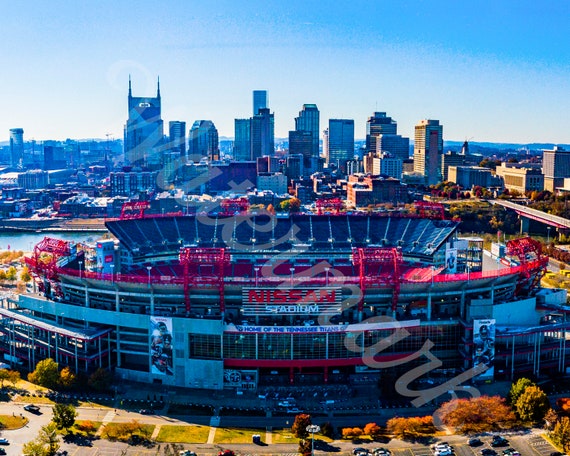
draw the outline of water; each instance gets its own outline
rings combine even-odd
[[[78,242],[82,243],[95,241],[101,237],[103,233],[81,231],[83,232],[35,232],[31,233],[27,232],[4,232],[0,230],[0,251],[7,250],[13,250],[32,251],[34,246],[46,237]]]

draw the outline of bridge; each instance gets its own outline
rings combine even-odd
[[[489,200],[493,204],[497,204],[515,211],[518,215],[527,219],[531,219],[547,225],[552,226],[559,230],[570,230],[570,220],[562,217],[550,214],[519,204],[504,200],[496,200]],[[529,231],[528,230],[523,230],[523,225],[521,222],[521,231]]]

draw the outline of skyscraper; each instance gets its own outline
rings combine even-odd
[[[543,150],[543,157],[544,189],[554,193],[557,188],[564,186],[564,178],[570,177],[570,151],[556,145],[552,150]]]
[[[306,170],[309,174],[313,171],[310,171],[312,147],[312,136],[311,132],[305,131],[289,131],[289,155],[299,155],[303,157],[303,165],[302,169]]]
[[[10,136],[10,159],[12,167],[18,167],[22,166],[23,162],[24,152],[24,141],[23,137],[24,131],[22,128],[14,128],[9,130]]]
[[[160,85],[158,81],[157,86],[157,93],[156,97],[132,97],[131,82],[129,77],[128,106],[128,119],[124,129],[124,143],[125,159],[128,164],[141,166],[156,165],[160,165],[160,159],[159,150],[163,140],[163,122],[161,118],[161,106]]]
[[[260,109],[268,108],[268,98],[267,91],[263,90],[253,90],[253,116],[258,115]]]
[[[180,158],[186,158],[186,122],[180,121],[169,121],[169,146],[170,152],[178,153]]]
[[[384,153],[388,152],[393,158],[397,158],[403,161],[409,159],[409,138],[393,134],[381,134],[376,137],[376,152],[378,156]]]
[[[260,108],[258,113],[251,118],[250,129],[251,149],[250,160],[255,160],[259,157],[264,156],[270,156],[274,154],[275,147],[274,142],[274,114],[270,113],[269,108]]]
[[[375,112],[372,116],[368,118],[366,126],[366,153],[372,152],[376,153],[376,140],[379,135],[397,135],[397,122],[391,118],[386,116],[386,112]]]
[[[188,158],[194,162],[198,162],[203,158],[207,157],[211,160],[219,160],[219,147],[218,132],[213,122],[209,120],[196,120],[193,124],[189,132],[189,139]]]
[[[415,127],[414,160],[414,171],[424,176],[426,185],[434,185],[441,181],[441,156],[443,152],[443,136],[442,131],[443,129],[438,120],[426,119],[428,120],[421,120]]]
[[[251,160],[251,119],[234,119],[234,139],[233,156],[235,161],[247,161]]]
[[[305,159],[304,167],[312,171],[313,173],[316,164],[318,163],[319,155],[320,114],[316,104],[304,104],[303,109],[299,112],[299,116],[295,120],[295,130],[298,132],[307,132],[311,134],[311,153],[309,159]]]
[[[346,171],[346,162],[354,158],[354,120],[350,119],[329,119],[328,138],[328,149],[327,158],[329,165],[334,164],[345,173]]]

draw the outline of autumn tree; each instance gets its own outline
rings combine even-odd
[[[387,431],[395,436],[395,437],[404,439],[406,438],[430,435],[435,433],[435,429],[432,416],[425,416],[423,417],[407,417],[409,418],[396,417],[389,420],[386,425]]]
[[[17,276],[17,271],[15,267],[13,266],[11,266],[6,273],[6,279],[11,281],[16,280]]]
[[[52,389],[56,388],[59,382],[59,377],[58,364],[52,358],[47,358],[37,363],[36,367],[34,371],[28,374],[28,380],[31,382],[44,387]]]
[[[99,368],[92,373],[88,379],[88,385],[92,388],[97,391],[108,391],[112,385],[113,377],[111,372],[103,368]]]
[[[302,414],[297,414],[291,429],[294,436],[300,439],[305,439],[308,435],[307,427],[312,424],[311,417],[309,414]]]
[[[458,430],[465,433],[474,433],[494,430],[501,427],[510,425],[516,418],[514,413],[511,408],[507,405],[504,399],[497,396],[481,396],[468,399],[455,399],[445,403],[437,410],[443,424],[447,426]]]
[[[65,429],[67,430],[72,427],[75,423],[75,419],[77,415],[76,410],[74,406],[70,404],[56,403],[53,408],[53,416],[52,420],[56,426],[59,430]]]
[[[312,441],[309,439],[300,439],[299,442],[298,453],[302,455],[303,456],[308,456],[312,454]]]
[[[550,404],[547,396],[543,390],[537,386],[528,386],[518,398],[515,405],[518,416],[525,421],[532,421],[533,423],[537,423],[543,420],[546,414],[550,408]]]
[[[514,383],[512,385],[510,390],[508,394],[508,404],[515,406],[519,397],[521,396],[527,387],[532,386],[536,386],[536,384],[529,379],[524,377],[519,379]]]
[[[544,417],[545,425],[545,429],[550,430],[551,430],[555,427],[554,426],[558,420],[559,419],[558,414],[554,409],[550,408],[547,412]]]
[[[381,428],[376,423],[372,422],[365,425],[363,429],[363,433],[368,436],[375,437],[381,433]]]
[[[562,417],[555,425],[554,428],[549,435],[552,440],[555,444],[563,449],[563,451],[568,451],[570,448],[570,418],[566,417]]]
[[[64,388],[69,389],[73,387],[77,379],[75,373],[67,366],[66,365],[61,371],[59,375],[59,384]]]
[[[31,276],[29,272],[29,270],[27,266],[24,266],[20,274],[20,280],[26,283],[30,281],[31,280]]]
[[[6,369],[0,369],[0,388],[4,390],[4,382],[8,382],[14,386],[20,379],[20,373],[17,371],[10,370]]]
[[[33,440],[23,445],[23,454],[31,456],[51,456],[56,454],[60,446],[59,441],[59,436],[55,424],[51,421],[48,425],[41,427],[38,436]]]
[[[357,427],[349,427],[347,428],[343,428],[342,431],[342,437],[345,439],[350,439],[362,436],[363,435],[363,431],[361,428]]]

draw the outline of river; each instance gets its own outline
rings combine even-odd
[[[43,232],[13,232],[15,231],[6,232],[0,231],[0,251],[7,250],[13,250],[32,251],[34,246],[46,237],[51,237],[70,241],[81,242],[92,242],[100,238],[105,233],[97,232],[79,231],[67,232],[62,231],[54,232],[45,231]]]

